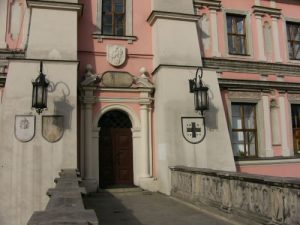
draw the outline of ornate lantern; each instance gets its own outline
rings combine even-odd
[[[40,65],[40,73],[38,77],[33,81],[32,82],[33,87],[32,98],[32,108],[35,108],[37,113],[40,114],[46,107],[47,109],[47,90],[49,83],[50,82],[46,79],[46,75],[44,74],[43,73],[43,63],[41,60]]]
[[[197,71],[195,75],[195,78],[191,80],[189,80],[190,93],[194,93],[194,102],[195,110],[201,112],[201,115],[203,115],[203,111],[209,109],[208,88],[209,87],[205,87],[202,81],[203,72],[202,68],[198,67]],[[199,70],[201,70],[201,74],[199,76],[198,74]]]

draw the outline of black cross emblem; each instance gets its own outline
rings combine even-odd
[[[192,132],[192,137],[195,138],[196,138],[196,134],[197,132],[201,132],[201,128],[197,128],[196,125],[195,121],[194,123],[193,121],[191,124],[192,127],[191,128],[187,128],[187,132]]]

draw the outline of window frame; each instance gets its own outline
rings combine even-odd
[[[102,6],[102,19],[101,28],[103,35],[120,36],[125,36],[126,34],[126,0],[121,0],[123,4],[123,11],[121,12],[116,12],[115,5],[115,1],[117,0],[109,0],[112,2],[111,5],[111,11],[105,13]],[[105,26],[103,18],[106,14],[107,15],[111,16],[111,22],[112,20],[111,29],[112,33],[110,34],[104,34],[103,29],[104,31],[103,27]],[[122,25],[123,27],[123,35],[117,34],[117,29],[116,16],[118,15],[122,15],[123,17]]]
[[[226,20],[227,38],[228,54],[233,55],[244,55],[242,56],[248,55],[248,49],[247,42],[248,42],[247,38],[246,17],[245,15],[230,13],[226,13]],[[243,49],[245,53],[240,53],[242,52],[237,53],[231,52],[229,45],[229,37],[236,37],[243,38],[244,42]],[[237,26],[238,22],[236,21],[235,21],[233,30],[237,30],[236,31],[235,33],[229,32],[227,26],[228,21],[228,17],[231,17],[235,19],[238,18],[242,18],[243,22],[243,34],[239,34],[237,31],[238,30]]]
[[[300,153],[300,149],[297,151],[295,144],[294,134],[294,130],[300,130],[300,126],[299,124],[299,128],[294,128],[293,123],[294,125],[293,121],[294,117],[293,116],[293,106],[298,106],[300,109],[300,104],[298,103],[291,103],[290,108],[291,123],[291,127],[293,136],[293,149],[294,155],[298,155],[299,157]]]
[[[224,9],[223,12],[223,23],[224,35],[223,33],[224,47],[225,45],[224,51],[227,57],[239,59],[244,58],[246,59],[253,58],[253,45],[251,24],[251,11],[245,11],[233,9]],[[245,30],[247,38],[246,43],[247,51],[246,55],[242,55],[232,54],[229,53],[228,39],[227,30],[227,16],[228,14],[240,16],[244,16],[245,18]]]
[[[97,40],[101,42],[105,39],[111,39],[122,40],[126,41],[130,44],[137,40],[137,37],[133,36],[133,20],[132,16],[133,10],[133,5],[132,0],[126,0],[125,13],[126,17],[125,21],[125,33],[123,36],[109,35],[104,35],[102,32],[102,1],[104,0],[97,0],[97,12],[96,25],[96,29],[94,33],[93,31],[93,38],[99,39]]]
[[[257,105],[256,103],[244,102],[231,102],[231,121],[233,121],[232,110],[232,106],[235,105],[239,105],[241,115],[242,123],[242,128],[233,128],[233,126],[231,126],[231,135],[232,136],[234,132],[243,132],[243,137],[244,155],[234,155],[234,157],[239,158],[258,158],[258,139],[257,120],[257,114],[256,109],[257,111]],[[248,106],[250,105],[254,107],[254,128],[245,128],[245,120],[244,107],[240,107],[243,106]],[[247,135],[245,135],[252,131],[255,135],[255,155],[247,155],[247,146],[249,150],[249,146],[250,148],[249,140],[249,136]],[[233,138],[231,137],[231,140],[233,146]],[[248,137],[248,141],[246,141],[246,137]],[[248,153],[250,152],[248,149]]]
[[[289,21],[285,21],[286,31],[287,47],[287,51],[289,60],[293,60],[300,61],[300,56],[299,58],[295,57],[295,53],[293,47],[292,47],[294,44],[294,42],[297,42],[300,46],[300,40],[296,41],[298,40],[291,40],[290,41],[289,36],[291,37],[290,33],[289,35],[289,29],[290,31],[289,26],[292,25],[298,25],[298,26],[300,30],[300,22],[294,21],[287,20]],[[291,58],[290,51],[291,50],[293,50],[292,52],[293,56]],[[291,49],[289,46],[290,43],[291,47]],[[299,49],[300,51],[300,48]]]

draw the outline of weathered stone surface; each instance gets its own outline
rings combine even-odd
[[[72,169],[66,169],[59,172],[60,178],[55,179],[56,183],[56,187],[52,189],[49,189],[47,193],[50,197],[50,199],[46,208],[45,211],[35,212],[34,213],[26,225],[99,225],[98,220],[94,210],[85,210],[82,198],[82,194],[86,193],[85,189],[79,186],[80,179],[76,170]]]
[[[102,82],[103,86],[108,87],[129,87],[131,86],[133,82],[133,78],[131,74],[124,72],[107,72],[103,74],[102,78]]]
[[[171,185],[172,183],[171,195],[192,202],[196,205],[200,203],[208,204],[217,207],[230,213],[238,214],[249,217],[258,222],[265,223],[275,224],[300,225],[300,194],[299,179],[283,178],[231,172],[225,172],[207,169],[192,168],[184,167],[173,167],[171,170]]]

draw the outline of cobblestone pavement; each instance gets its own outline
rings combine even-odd
[[[86,208],[93,209],[95,210],[99,220],[100,225],[233,225],[228,220],[205,213],[196,208],[162,194],[143,191],[134,189],[131,191],[103,191],[98,193],[94,193],[84,198]]]

